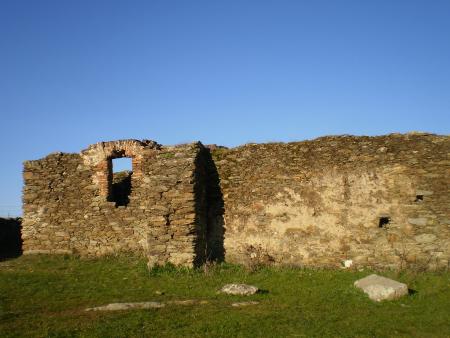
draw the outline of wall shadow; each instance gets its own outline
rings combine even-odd
[[[0,218],[0,261],[6,260],[19,257],[22,253],[22,249],[21,226],[22,218]]]
[[[220,185],[220,180],[217,168],[211,154],[211,150],[209,148],[205,148],[205,156],[204,154],[206,177],[206,198],[207,204],[206,208],[207,216],[206,243],[206,255],[207,261],[223,262],[225,257],[224,240],[225,231],[224,226],[224,203],[222,191]]]

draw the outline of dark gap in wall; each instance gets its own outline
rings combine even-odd
[[[416,202],[422,202],[424,198],[424,195],[416,195],[415,203]]]
[[[22,249],[21,226],[22,218],[0,218],[0,261],[18,257],[22,254]]]
[[[379,228],[383,228],[391,222],[389,221],[391,221],[389,217],[380,217],[379,220]]]
[[[127,206],[129,203],[129,196],[132,190],[132,180],[131,180],[133,172],[132,169],[132,159],[128,157],[122,158],[112,159],[112,178],[110,195],[108,200],[116,203],[116,207],[123,206]]]
[[[220,185],[220,180],[218,171],[212,155],[212,153],[217,146],[206,146],[203,152],[203,156],[206,180],[207,219],[206,240],[206,255],[208,261],[212,261],[223,262],[225,258],[224,239],[225,235],[224,220],[224,205],[223,194]]]

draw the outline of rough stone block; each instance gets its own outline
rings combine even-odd
[[[425,226],[427,223],[427,218],[409,218],[408,221],[411,224],[419,226]]]
[[[369,297],[371,299],[378,302],[384,300],[391,300],[399,298],[408,294],[408,287],[406,284],[398,282],[394,280],[387,278],[374,274],[372,274],[355,282],[354,286],[364,291]]]
[[[433,234],[422,234],[414,237],[415,240],[420,243],[430,243],[436,240],[437,238],[437,236]]]

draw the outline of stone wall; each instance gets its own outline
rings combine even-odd
[[[224,203],[224,239],[225,259],[230,262],[245,263],[266,263],[339,267],[344,260],[351,260],[357,266],[372,266],[386,268],[435,268],[448,266],[450,258],[450,137],[425,134],[392,135],[377,137],[357,137],[351,136],[325,137],[310,141],[290,143],[249,144],[232,149],[216,149],[212,152],[219,174]],[[220,221],[220,210],[215,213]]]
[[[207,259],[248,264],[275,264],[336,267],[349,260],[355,266],[370,266],[382,268],[417,268],[430,269],[448,267],[450,258],[450,137],[416,133],[403,135],[398,134],[376,137],[336,136],[301,142],[285,143],[249,144],[231,149],[214,146],[205,147],[200,143],[168,147],[152,141],[127,140],[94,144],[78,154],[54,153],[40,160],[24,162],[24,190],[23,253],[71,253],[93,256],[129,251],[148,256],[150,266],[169,262],[188,266],[199,265]],[[111,160],[120,157],[132,157],[133,173],[113,174]]]
[[[205,234],[206,230],[205,181],[201,173],[203,169],[198,164],[206,150],[200,143],[169,147],[164,147],[152,141],[125,140],[113,142],[102,142],[91,146],[79,154],[54,153],[40,160],[25,162],[23,175],[25,184],[23,192],[24,214],[22,238],[24,253],[72,253],[97,256],[126,251],[148,255],[150,265],[167,263],[190,266],[204,262],[206,250]],[[114,197],[112,165],[112,158],[132,157],[133,171],[131,178],[131,189],[128,205],[119,205]]]

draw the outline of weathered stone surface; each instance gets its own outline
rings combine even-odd
[[[425,218],[409,218],[408,221],[411,224],[421,226],[425,226],[427,223],[427,219]]]
[[[28,250],[23,253],[25,255],[44,254],[72,254],[74,253],[70,250],[59,249],[55,249],[43,250],[37,249],[35,250]]]
[[[416,195],[426,196],[430,196],[433,195],[433,191],[421,190],[417,190],[416,193]]]
[[[270,264],[281,264],[305,266],[341,267],[343,261],[353,261],[352,269],[366,266],[378,268],[445,268],[450,256],[449,246],[450,238],[449,228],[446,222],[450,215],[449,172],[450,136],[423,134],[394,134],[376,137],[330,136],[301,142],[257,144],[249,144],[230,149],[216,149],[212,152],[218,171],[224,204],[223,223],[226,227],[224,234],[224,248],[228,262],[245,263],[249,265]],[[436,248],[423,245],[433,237],[420,235],[430,233],[436,235],[433,242]],[[405,253],[415,259],[405,261]]]
[[[255,286],[244,284],[225,284],[220,290],[220,292],[233,295],[251,295],[256,293],[260,290]]]
[[[373,274],[359,280],[354,283],[355,287],[362,289],[368,295],[371,300],[378,301],[387,300],[391,300],[399,298],[408,294],[408,287],[406,284],[398,282],[394,280]]]
[[[415,236],[415,240],[419,243],[430,243],[436,240],[437,238],[437,236],[433,234],[420,234],[422,235]]]
[[[91,308],[88,308],[84,311],[119,311],[135,309],[144,309],[157,308],[161,308],[165,306],[165,304],[157,302],[138,302],[134,303],[113,303],[103,306]]]

